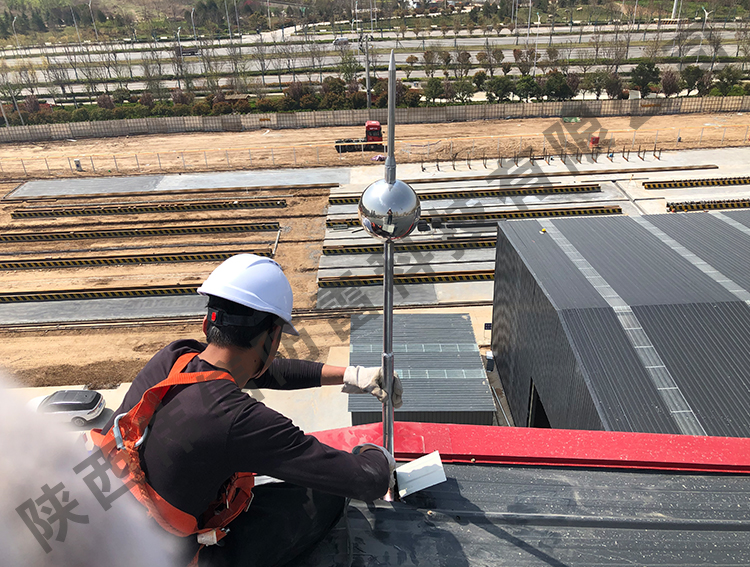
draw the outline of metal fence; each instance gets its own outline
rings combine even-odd
[[[34,142],[69,139],[115,137],[131,135],[202,132],[238,132],[264,128],[289,129],[342,126],[360,126],[367,120],[377,120],[387,124],[387,109],[281,113],[209,116],[170,117],[5,127],[0,128],[0,143]],[[457,122],[514,118],[641,116],[695,113],[738,112],[750,111],[750,97],[703,97],[688,98],[621,100],[591,100],[556,102],[489,104],[462,106],[428,107],[396,109],[396,119],[399,124]]]
[[[750,124],[686,128],[606,130],[595,118],[583,119],[576,123],[557,122],[542,133],[508,136],[460,137],[397,141],[395,147],[398,163],[416,163],[441,169],[453,167],[495,168],[525,159],[540,160],[555,157],[564,160],[585,159],[589,160],[608,159],[629,160],[655,158],[664,150],[744,146],[750,144]],[[0,156],[0,179],[48,178],[214,171],[323,166],[355,166],[372,163],[373,159],[382,159],[382,155],[362,151],[338,154],[332,144],[280,145],[210,150],[194,150],[121,154],[63,155],[24,159],[7,159]]]

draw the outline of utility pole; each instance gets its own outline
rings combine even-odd
[[[537,48],[538,50],[538,42],[540,23],[540,16],[538,12],[537,13],[537,24],[536,37],[535,44],[534,57],[533,76],[535,77],[537,59],[538,57]]]
[[[193,7],[191,11],[191,20],[193,32],[194,40],[197,44],[197,39],[196,30],[195,26],[194,19],[195,8]]]

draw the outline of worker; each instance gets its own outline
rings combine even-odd
[[[365,444],[351,453],[330,447],[305,434],[287,418],[244,393],[243,388],[298,389],[342,383],[344,393],[371,393],[382,402],[387,399],[380,368],[338,367],[307,361],[274,358],[283,332],[298,335],[292,323],[292,289],[276,261],[250,254],[239,254],[224,261],[197,290],[208,297],[207,315],[202,322],[207,344],[192,340],[177,340],[158,352],[136,376],[121,405],[100,433],[92,432],[95,443],[129,484],[130,492],[144,505],[155,522],[176,537],[179,565],[284,565],[317,543],[341,517],[346,497],[370,502],[383,496],[394,483],[395,460],[379,445]],[[395,407],[400,407],[402,390],[398,376],[394,375],[392,400]]]

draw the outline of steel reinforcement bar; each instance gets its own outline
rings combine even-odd
[[[286,200],[239,200],[196,203],[163,204],[145,205],[116,205],[92,207],[46,207],[19,209],[11,212],[11,218],[16,219],[33,218],[115,215],[159,213],[203,211],[249,209],[282,208],[287,206]]]
[[[494,280],[495,270],[477,270],[479,271],[422,273],[408,274],[394,274],[394,283],[398,285],[411,284],[442,283],[488,281]],[[356,287],[382,285],[383,281],[383,275],[367,275],[363,276],[320,277],[317,285],[321,288],[348,287]]]
[[[704,179],[674,180],[659,182],[643,182],[644,189],[663,189],[680,188],[703,187],[725,186],[750,184],[750,177],[745,176],[743,177],[732,177]]]
[[[708,201],[691,202],[673,203],[667,203],[667,211],[672,212],[701,211],[710,210],[750,208],[750,199],[743,199],[724,200]]]
[[[484,238],[468,239],[469,238],[444,241],[427,241],[416,243],[395,243],[395,252],[406,252],[448,250],[492,248],[496,246],[497,242],[495,238]],[[323,255],[366,254],[378,253],[382,255],[383,249],[382,245],[345,245],[343,246],[331,246],[323,248]]]
[[[0,270],[10,270],[83,267],[102,266],[168,263],[222,261],[239,252],[230,251],[228,252],[169,254],[135,255],[123,256],[109,256],[96,258],[40,259],[5,261],[0,261]],[[273,252],[269,249],[243,250],[260,256],[271,257]]]
[[[516,196],[546,194],[601,192],[600,184],[579,184],[577,185],[543,186],[529,187],[520,187],[489,189],[453,191],[417,193],[421,201],[430,200],[494,197]],[[358,204],[360,196],[333,196],[329,198],[329,205],[337,205]]]
[[[12,233],[0,234],[0,242],[31,242],[92,239],[107,238],[122,238],[179,235],[196,234],[207,234],[255,232],[264,231],[279,231],[279,222],[269,222],[267,223],[256,223],[176,227],[148,228],[120,230],[120,229],[88,231],[53,232],[45,233],[41,232],[25,233]]]
[[[596,206],[591,207],[551,209],[534,209],[490,212],[472,213],[462,213],[443,215],[423,215],[420,219],[429,222],[438,221],[442,223],[456,221],[479,220],[539,218],[554,217],[621,214],[621,206]],[[326,219],[326,228],[355,227],[360,225],[359,219]]]

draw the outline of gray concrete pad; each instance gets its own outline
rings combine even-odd
[[[276,170],[173,174],[157,176],[110,177],[98,178],[38,180],[25,183],[9,194],[7,198],[16,199],[34,197],[73,195],[90,195],[114,193],[125,194],[139,192],[185,191],[190,189],[279,186],[328,183],[335,184],[348,183],[350,177],[348,168],[316,168],[307,170],[297,169],[282,169]]]
[[[337,309],[347,307],[383,307],[383,291],[382,286],[367,286],[365,287],[331,288],[318,289],[316,309]],[[434,284],[421,284],[417,285],[394,285],[394,305],[434,305],[438,303]]]
[[[0,304],[0,324],[14,324],[93,321],[100,320],[123,320],[152,317],[196,316],[205,313],[206,298],[197,294],[185,296],[141,298],[120,298],[37,302]]]
[[[419,252],[396,252],[394,256],[394,266],[414,266],[418,265],[435,266],[460,262],[494,262],[496,253],[495,247],[479,249],[442,250]],[[332,269],[361,268],[371,268],[383,265],[383,254],[352,254],[350,255],[332,255],[322,256],[319,265],[320,270]]]

